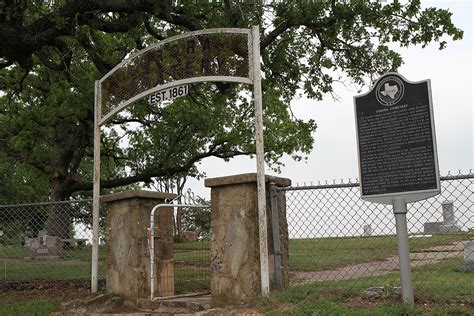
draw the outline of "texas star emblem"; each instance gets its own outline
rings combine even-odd
[[[404,90],[404,86],[402,81],[398,78],[394,76],[389,76],[379,81],[376,88],[376,96],[379,103],[385,106],[390,106],[396,104],[403,96]]]
[[[380,93],[384,96],[388,96],[393,99],[395,99],[395,96],[398,91],[398,86],[396,85],[390,86],[390,83],[385,83],[384,86],[384,90]]]

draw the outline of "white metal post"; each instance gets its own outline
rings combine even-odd
[[[94,161],[93,184],[93,220],[92,227],[93,231],[92,242],[92,255],[91,278],[91,292],[93,293],[97,292],[98,286],[98,275],[99,241],[99,215],[100,181],[100,128],[99,124],[100,120],[101,96],[100,81],[95,81],[95,95],[94,118]]]
[[[260,50],[259,26],[252,26],[252,64],[253,76],[254,98],[256,125],[256,149],[257,171],[257,201],[259,224],[259,235],[260,257],[261,287],[262,295],[267,295],[269,292],[269,274],[268,253],[267,230],[266,198],[265,189],[265,174],[264,151],[263,128],[262,92],[261,85]]]
[[[410,261],[409,253],[408,236],[406,216],[407,210],[406,200],[400,198],[395,198],[393,201],[393,211],[395,215],[397,236],[397,240],[399,260],[399,264],[401,284],[401,291],[403,302],[413,306],[414,302]]]

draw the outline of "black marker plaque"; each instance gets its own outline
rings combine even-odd
[[[439,179],[433,128],[432,110],[429,80],[413,83],[407,81],[398,74],[391,73],[381,77],[369,93],[355,97],[356,126],[358,135],[359,164],[361,180],[361,192],[362,197],[380,196],[417,191],[434,190],[439,190]]]

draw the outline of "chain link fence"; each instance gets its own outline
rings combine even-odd
[[[91,271],[91,246],[92,200],[75,200],[74,201],[5,205],[0,205],[0,278],[2,287],[20,288],[46,288],[63,284],[89,287]],[[100,247],[100,278],[105,279],[105,247],[102,243]]]
[[[360,199],[358,182],[330,183],[285,188],[289,243],[290,284],[301,284],[314,283],[331,285],[338,284],[350,285],[357,284],[363,287],[375,285],[399,284],[395,221],[391,206],[367,202]],[[0,206],[0,288],[42,288],[59,284],[89,286],[91,269],[91,199],[65,202],[6,205]],[[473,272],[467,272],[464,260],[466,244],[474,241],[474,173],[463,173],[441,177],[442,191],[440,195],[409,205],[407,217],[410,237],[409,243],[415,290],[419,293],[447,282],[461,281],[464,285],[453,290],[471,297],[474,292]],[[174,245],[175,280],[177,292],[183,293],[208,288],[210,279],[210,246],[208,241],[197,241],[190,238]],[[104,243],[104,229],[105,209],[101,208],[101,213],[99,257],[99,280],[105,280],[106,247]]]
[[[392,206],[367,202],[360,199],[359,184],[355,182],[337,183],[328,183],[282,188],[286,192],[287,215],[289,238],[289,254],[290,284],[320,282],[331,284],[338,282],[351,285],[358,282],[366,286],[393,284],[398,286],[398,263],[395,222]],[[468,275],[472,278],[473,274],[468,272],[464,260],[466,244],[474,242],[474,175],[471,170],[467,173],[449,174],[441,178],[442,191],[440,195],[408,205],[407,223],[408,227],[410,254],[415,290],[421,292],[442,282],[461,281]],[[465,296],[473,298],[474,284],[468,281],[465,288],[456,290],[466,292]]]
[[[0,290],[16,289],[20,290],[66,287],[90,287],[92,242],[92,200],[74,200],[74,201],[0,205]],[[186,231],[174,245],[173,257],[175,269],[174,279],[176,294],[198,291],[209,290],[210,284],[210,246],[203,228],[210,220],[209,210],[200,210],[194,211],[186,209],[182,219],[184,228],[194,231]],[[99,286],[105,286],[106,263],[105,226],[106,207],[101,206],[99,232]],[[178,218],[175,212],[174,219]]]

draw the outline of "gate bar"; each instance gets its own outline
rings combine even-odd
[[[203,205],[195,204],[191,205],[183,204],[157,204],[152,210],[150,216],[150,224],[149,233],[147,237],[149,236],[148,243],[149,241],[150,261],[150,299],[152,303],[155,300],[154,295],[154,281],[155,277],[154,260],[155,255],[154,254],[154,239],[155,235],[154,224],[154,216],[155,212],[160,208],[169,207],[173,207],[173,208],[177,207],[196,208],[210,208],[210,205]],[[184,296],[180,295],[174,295],[172,298],[190,296],[183,293]],[[166,298],[171,298],[170,296]]]

